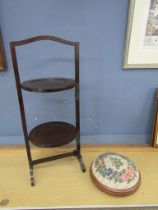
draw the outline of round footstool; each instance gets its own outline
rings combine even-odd
[[[97,187],[104,192],[114,195],[127,195],[131,194],[136,191],[140,184],[140,174],[136,166],[133,161],[131,161],[128,157],[115,153],[106,153],[101,155],[95,160],[93,162],[90,169],[90,173],[92,180]]]

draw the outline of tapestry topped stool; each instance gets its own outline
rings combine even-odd
[[[122,196],[120,195],[129,195],[136,191],[140,184],[140,174],[134,162],[127,157],[120,154],[114,153],[106,153],[102,154],[94,160],[92,164],[90,169],[90,173],[92,180],[97,187],[104,192],[105,192],[109,194]]]

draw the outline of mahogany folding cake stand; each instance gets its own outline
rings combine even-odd
[[[79,42],[69,41],[62,38],[57,37],[48,35],[42,35],[40,36],[33,37],[23,40],[10,42],[11,53],[16,84],[19,103],[21,118],[26,148],[29,165],[30,171],[30,175],[31,185],[34,186],[35,184],[33,173],[33,166],[37,164],[46,162],[58,159],[72,156],[76,156],[78,158],[82,171],[85,172],[85,166],[81,156],[80,147],[80,113],[79,80]],[[20,82],[20,75],[18,65],[18,57],[16,54],[16,47],[29,44],[38,41],[44,41],[54,41],[61,44],[68,45],[74,48],[75,70],[75,78],[54,77],[46,78],[39,78]],[[35,127],[29,132],[27,127],[25,109],[22,90],[39,93],[58,92],[67,90],[74,88],[75,96],[74,98],[75,102],[75,110],[76,126],[66,122],[54,121],[41,124]],[[39,147],[47,148],[50,147],[57,147],[62,146],[69,143],[74,140],[76,138],[76,149],[71,152],[33,160],[31,154],[31,150],[30,143]]]

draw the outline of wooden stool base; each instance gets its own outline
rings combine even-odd
[[[116,196],[127,196],[133,194],[135,191],[136,193],[136,191],[140,185],[141,181],[141,177],[139,180],[137,184],[131,188],[124,190],[118,190],[110,188],[102,184],[97,180],[93,174],[91,168],[90,171],[90,175],[93,182],[96,186],[99,189],[105,193]]]

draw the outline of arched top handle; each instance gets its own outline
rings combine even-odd
[[[10,45],[15,46],[19,46],[32,43],[38,41],[49,41],[47,40],[53,41],[67,45],[74,46],[74,47],[79,45],[79,42],[71,41],[58,37],[50,35],[39,35],[41,36],[36,36],[29,38],[23,40],[15,41],[10,42]]]

